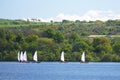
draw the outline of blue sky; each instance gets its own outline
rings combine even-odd
[[[58,21],[63,19],[76,20],[74,19],[81,20],[94,20],[98,19],[102,20],[113,19],[119,19],[120,17],[120,0],[0,0],[0,18],[13,19],[33,18],[39,18],[44,21],[54,20]]]

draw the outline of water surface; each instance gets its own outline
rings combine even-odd
[[[85,64],[78,62],[70,62],[66,64],[62,64],[58,62],[49,62],[33,63],[26,63],[10,62],[0,62],[0,80],[120,80],[120,63],[91,63],[93,62]]]

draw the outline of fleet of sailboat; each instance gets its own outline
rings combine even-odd
[[[18,61],[21,62],[27,62],[27,55],[25,50],[24,54],[22,50],[21,53],[19,50],[18,55]]]
[[[23,51],[19,51],[18,54],[18,61],[21,62],[27,62],[27,54],[25,50],[23,54]],[[62,51],[60,60],[62,64],[63,63],[67,63],[65,62],[64,51]],[[83,52],[81,56],[81,63],[87,63],[85,59],[85,52]],[[38,62],[37,52],[36,50],[33,56],[33,60],[34,62]]]
[[[25,50],[23,54],[23,51],[19,51],[18,54],[18,61],[21,62],[28,62],[27,59],[27,54]],[[33,56],[33,60],[34,62],[38,62],[37,53],[37,52],[36,50]]]

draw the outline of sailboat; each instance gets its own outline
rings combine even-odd
[[[23,55],[23,62],[27,62],[27,57],[26,50]]]
[[[37,51],[35,51],[33,58],[34,63],[35,62],[38,62],[37,53]]]
[[[18,53],[18,60],[20,63],[20,50]]]
[[[22,50],[21,53],[19,50],[18,55],[18,61],[21,62],[25,62],[26,64],[27,60],[27,55],[25,50],[24,54]]]
[[[85,59],[85,52],[83,52],[81,58],[81,63],[87,63]]]
[[[61,63],[66,63],[65,60],[64,55],[64,51],[62,51],[61,56]]]
[[[24,58],[23,56],[23,52],[21,50],[20,57],[20,62],[23,62]]]

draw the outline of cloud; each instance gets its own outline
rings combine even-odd
[[[85,13],[81,16],[82,15],[75,15],[77,14],[72,15],[66,14],[60,14],[53,18],[54,21],[60,21],[64,19],[68,20],[72,20],[73,21],[78,20],[83,21],[84,20],[89,21],[93,21],[98,20],[105,21],[110,19],[114,20],[115,19],[120,19],[120,14],[115,14],[114,12],[110,11],[94,10],[91,10]]]
[[[69,20],[73,20],[74,21],[79,19],[79,16],[77,15],[71,15],[63,14],[59,14],[59,15],[55,17],[56,22],[57,21],[60,21],[64,19]]]
[[[80,20],[84,20],[91,21],[100,20],[105,21],[112,18],[113,14],[114,15],[112,11],[107,11],[95,10],[91,10],[87,12],[82,16],[81,16]]]
[[[43,22],[50,22],[51,20],[55,21],[54,18],[50,17],[52,18],[49,18],[45,19],[41,18],[39,19]]]
[[[120,14],[117,14],[112,11],[107,10],[109,11],[97,10],[90,10],[88,11],[82,15],[74,14],[75,15],[65,14],[61,13],[54,17],[49,18],[45,19],[41,18],[39,19],[43,22],[50,22],[51,20],[56,21],[68,20],[72,20],[73,21],[78,20],[83,21],[84,20],[89,21],[93,21],[97,20],[106,21],[110,19],[112,20],[119,19],[120,19]]]

